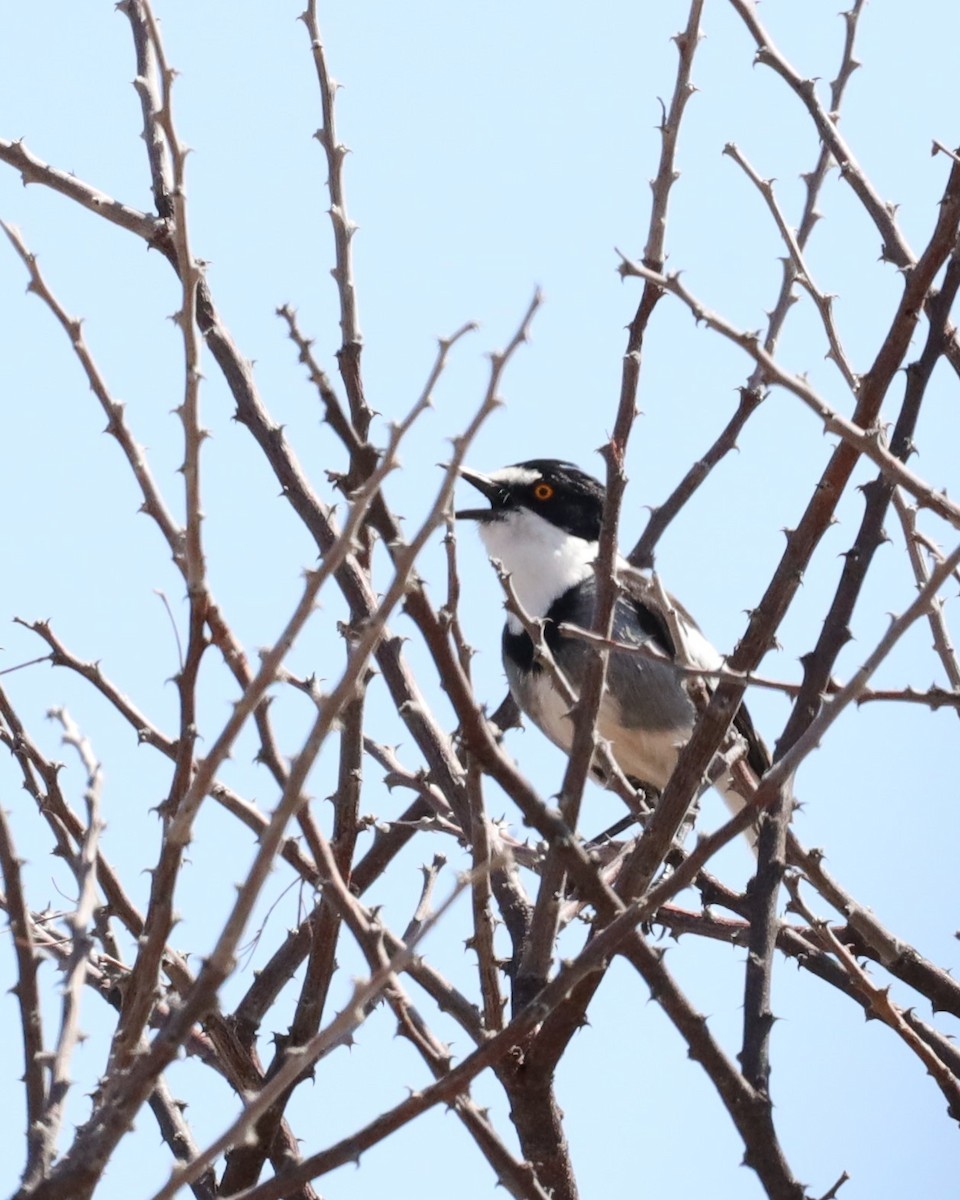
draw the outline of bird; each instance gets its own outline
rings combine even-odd
[[[597,590],[595,568],[607,490],[598,480],[568,461],[537,457],[484,474],[462,466],[459,474],[489,502],[483,507],[457,509],[456,519],[475,522],[488,555],[509,577],[517,602],[527,616],[543,623],[543,638],[558,667],[579,695],[592,651],[584,640],[560,631],[563,624],[592,630]],[[690,676],[677,666],[680,653],[692,667],[715,673],[724,661],[683,607],[668,596],[674,616],[669,620],[649,588],[647,577],[618,556],[615,568],[620,589],[612,613],[612,642],[644,648],[642,655],[612,648],[608,657],[605,692],[601,700],[596,726],[618,766],[633,784],[662,792],[693,729],[697,713],[686,684]],[[570,752],[574,730],[569,705],[541,660],[523,622],[509,607],[502,635],[502,659],[509,688],[520,710],[560,749]],[[742,704],[733,723],[746,745],[746,762],[757,780],[769,766],[769,754]],[[723,763],[717,762],[710,776],[731,810],[737,813],[750,799]],[[594,763],[594,774],[602,781],[602,770]],[[678,649],[676,632],[685,644]]]

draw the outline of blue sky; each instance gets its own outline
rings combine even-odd
[[[686,20],[686,5],[573,4],[361,6],[337,1],[320,7],[347,161],[367,396],[385,421],[406,413],[422,387],[439,337],[474,319],[481,328],[461,343],[386,492],[412,530],[433,499],[439,463],[483,396],[490,352],[508,341],[538,285],[547,299],[501,390],[506,403],[481,433],[470,459],[481,470],[539,455],[568,458],[600,473],[599,447],[614,421],[625,333],[640,287],[617,276],[615,247],[638,257],[645,241],[661,98],[672,90],[676,56],[668,39]],[[160,4],[181,135],[194,148],[187,167],[193,239],[228,325],[255,368],[262,393],[322,493],[338,452],[274,309],[291,302],[331,372],[338,338],[323,154],[310,136],[320,121],[319,100],[298,4],[206,3]],[[184,608],[176,577],[69,349],[5,242],[0,248],[0,479],[4,496],[1,667],[41,653],[35,638],[9,619],[46,617],[80,657],[94,659],[164,727],[174,727],[176,648],[159,589],[182,624]],[[955,714],[871,704],[846,713],[798,778],[800,839],[826,848],[832,869],[851,891],[937,964],[956,967],[955,850],[960,829],[954,776]],[[787,1154],[817,1195],[848,1169],[845,1198],[945,1193],[955,1176],[955,1132],[919,1063],[885,1030],[787,964],[776,977],[773,1088]],[[809,121],[772,71],[752,66],[752,45],[731,7],[708,3],[668,228],[669,265],[703,301],[744,328],[759,328],[779,286],[781,245],[760,197],[722,148],[735,141],[795,220],[817,148]],[[584,1197],[660,1191],[740,1200],[761,1195],[718,1100],[634,975],[615,967],[557,1079]],[[141,243],[0,168],[0,217],[17,224],[67,309],[85,318],[85,334],[173,506],[179,506],[179,336],[168,318],[180,299],[169,268]],[[0,46],[0,133],[135,206],[150,205],[128,27],[112,6],[6,4]],[[658,548],[658,569],[723,651],[735,645],[831,448],[815,417],[776,391]],[[930,142],[960,143],[955,58],[960,15],[942,0],[868,5],[841,128],[917,252],[931,230],[949,165]],[[213,589],[249,649],[269,643],[294,603],[313,547],[283,503],[208,359],[202,404],[213,437],[204,449],[206,532]],[[626,545],[731,415],[750,363],[666,298],[657,310],[645,352],[621,538]],[[26,721],[52,755],[61,753],[44,711],[65,702],[107,765],[107,851],[130,870],[157,829],[149,810],[163,792],[165,771],[76,679],[42,666],[4,680]],[[869,366],[900,293],[898,272],[878,260],[879,236],[836,174],[825,187],[809,260],[823,291],[837,293],[837,318],[854,367]],[[390,1018],[381,1011],[296,1099],[296,1113],[323,1146],[373,1114],[366,1089],[376,1077],[383,1106],[424,1081],[424,1068],[393,1041]],[[488,1197],[495,1181],[450,1114],[434,1114],[320,1186],[325,1196],[352,1200],[396,1183],[397,1162],[414,1163],[419,1197]],[[811,567],[764,673],[797,680],[799,656],[812,646],[862,508],[853,490]],[[182,945],[205,950],[226,899],[211,885],[225,857],[243,874],[251,841],[207,811],[184,883]],[[843,29],[835,3],[770,1],[761,10],[783,52],[805,73],[829,81],[838,65]],[[737,1045],[741,954],[685,938],[669,960],[726,1045]],[[501,697],[499,588],[469,530],[460,549],[478,692],[494,706]],[[915,589],[895,530],[859,606],[839,673],[849,675]],[[918,432],[917,470],[955,495],[960,424],[952,379],[939,371]],[[808,302],[799,301],[780,355],[845,413],[851,405]],[[96,1194],[108,1200],[149,1198],[165,1178],[159,1139],[146,1114]],[[925,625],[910,633],[877,678],[886,687],[943,682]],[[201,1142],[220,1129],[231,1104],[187,1061],[172,1069],[172,1085],[190,1094]],[[509,742],[524,769],[549,796],[561,779],[562,759],[532,730]],[[25,817],[17,822],[37,889],[59,903],[46,843]],[[375,898],[401,929],[418,889],[416,853],[396,891]],[[333,644],[318,620],[293,653],[293,668],[319,671]],[[19,1045],[7,1038],[0,1075],[5,1111],[18,1111]],[[0,1139],[0,1188],[13,1186],[22,1130],[11,1119]],[[455,935],[437,931],[430,946],[449,975],[470,978]],[[771,741],[787,716],[783,700],[759,693],[750,706]],[[227,774],[269,805],[267,778],[248,765],[241,746]],[[17,813],[26,803],[11,765],[1,766],[0,802]],[[297,898],[278,871],[276,929],[295,922]],[[285,750],[292,753],[309,714],[285,699]],[[230,692],[214,680],[204,698],[210,727],[225,716]],[[749,873],[748,851],[734,846],[723,862],[732,883]],[[434,544],[421,570],[442,596],[444,560]],[[88,1084],[96,1070],[95,1036],[77,1058],[78,1079]],[[591,791],[586,819],[603,828],[612,802]],[[85,1014],[92,1034],[103,1028],[93,996]],[[79,1085],[72,1119],[86,1112]]]

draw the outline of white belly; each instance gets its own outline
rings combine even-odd
[[[686,739],[675,731],[651,730],[624,728],[620,722],[618,706],[607,694],[601,703],[597,723],[597,733],[609,743],[614,759],[625,774],[662,791],[676,765],[679,749]],[[546,672],[539,672],[520,683],[512,679],[511,684],[520,707],[559,748],[569,753],[573,737],[573,723],[568,708],[550,682]]]

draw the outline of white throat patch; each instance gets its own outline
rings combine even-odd
[[[539,618],[545,615],[553,602],[570,588],[590,575],[598,552],[598,543],[575,537],[527,509],[520,508],[509,512],[504,518],[479,523],[479,532],[490,557],[499,561],[512,578],[513,586],[521,605],[531,617]],[[514,614],[508,614],[508,624],[513,632],[520,632],[521,626]]]

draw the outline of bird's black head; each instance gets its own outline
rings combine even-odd
[[[532,459],[483,475],[468,469],[461,469],[461,475],[484,495],[490,504],[489,508],[457,510],[457,518],[489,522],[503,520],[519,508],[525,508],[573,536],[588,541],[596,541],[599,537],[605,499],[605,488],[599,481],[570,463],[553,459]]]

